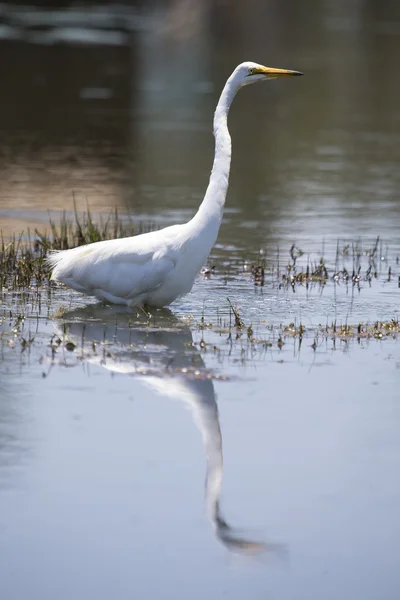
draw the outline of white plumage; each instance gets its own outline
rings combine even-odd
[[[131,306],[141,305],[164,306],[190,291],[196,277],[216,240],[221,222],[228,185],[231,155],[231,141],[227,125],[227,115],[233,99],[240,88],[247,84],[272,78],[303,74],[298,72],[265,67],[249,61],[238,66],[226,83],[218,103],[214,117],[215,155],[209,183],[204,199],[196,215],[188,223],[167,227],[161,230],[132,237],[98,242],[68,250],[51,252],[46,260],[53,269],[52,279],[83,293],[94,296],[102,301]]]
[[[201,249],[195,235],[189,224],[168,227],[162,230],[126,238],[98,242],[68,250],[52,253],[47,259],[54,268],[52,278],[80,292],[95,296],[100,300],[118,304],[162,306],[169,304],[178,296],[190,292],[195,276],[203,264],[206,256],[200,254]]]

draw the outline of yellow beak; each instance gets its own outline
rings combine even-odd
[[[255,70],[255,74],[262,74],[267,76],[271,78],[274,77],[298,76],[300,76],[304,74],[298,71],[282,69],[267,67],[261,67],[256,69]]]

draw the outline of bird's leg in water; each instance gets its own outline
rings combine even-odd
[[[145,315],[149,320],[151,317],[151,313],[149,311],[149,306],[146,304],[144,304],[140,306],[141,311],[145,314]]]

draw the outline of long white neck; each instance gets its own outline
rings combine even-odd
[[[214,116],[213,128],[215,140],[215,152],[214,161],[207,190],[204,199],[191,223],[196,226],[197,231],[207,232],[207,236],[209,243],[209,252],[216,240],[222,219],[224,206],[229,182],[229,177],[231,158],[231,140],[227,124],[227,118],[229,109],[238,89],[238,88],[231,76],[227,82],[223,90],[216,108]]]

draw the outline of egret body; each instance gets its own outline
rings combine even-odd
[[[266,67],[250,62],[244,62],[237,67],[226,82],[215,111],[213,126],[215,141],[214,161],[206,194],[195,216],[186,223],[167,227],[161,230],[135,236],[98,242],[66,250],[52,252],[47,259],[52,269],[52,279],[79,291],[103,301],[130,306],[145,305],[159,307],[167,305],[177,298],[186,294],[191,290],[196,276],[205,262],[217,238],[221,223],[228,186],[231,157],[231,140],[227,125],[228,112],[235,95],[241,87],[256,82],[279,77],[303,75],[296,71]]]

